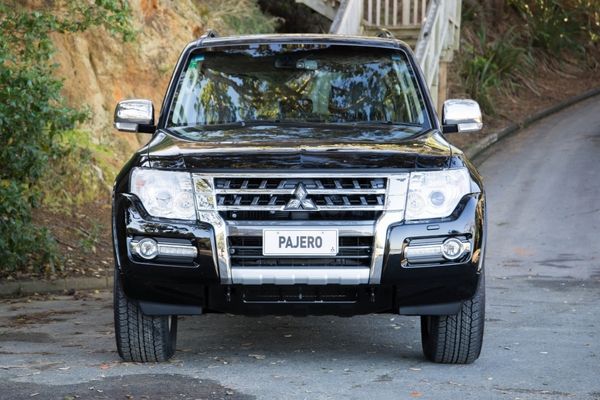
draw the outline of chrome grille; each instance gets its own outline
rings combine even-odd
[[[214,179],[214,187],[217,209],[221,211],[289,211],[290,202],[299,200],[298,190],[305,190],[304,198],[314,204],[315,208],[297,207],[292,211],[375,211],[384,209],[387,179],[382,177],[309,177],[287,178],[236,178],[220,177]]]
[[[218,267],[221,283],[226,284],[260,285],[264,284],[287,285],[303,284],[318,285],[353,285],[380,282],[388,229],[390,224],[403,220],[409,174],[402,172],[397,173],[365,171],[317,172],[292,170],[287,171],[233,172],[199,172],[193,174],[195,197],[198,219],[214,228]],[[339,230],[340,252],[336,257],[313,256],[301,257],[262,256],[262,236],[264,229],[276,227],[316,227],[327,226]],[[358,240],[356,244],[341,243],[346,240]]]
[[[279,256],[275,257],[263,256],[262,249],[262,237],[258,236],[230,236],[229,243],[230,258],[232,267],[369,267],[371,261],[373,237],[353,237],[343,236],[339,237],[339,251],[336,256],[318,257],[285,257]]]

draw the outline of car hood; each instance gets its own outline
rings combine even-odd
[[[451,146],[436,129],[417,134],[410,129],[361,127],[351,128],[320,128],[263,126],[265,127],[241,127],[224,131],[200,131],[196,136],[197,140],[187,139],[195,136],[187,134],[185,139],[173,131],[159,130],[144,149],[151,167],[162,168],[200,170],[279,169],[295,170],[308,169],[346,169],[351,168],[372,169],[402,169],[441,168],[449,166],[452,153]]]

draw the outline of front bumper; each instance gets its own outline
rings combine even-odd
[[[377,233],[386,239],[380,244],[382,251],[375,249],[373,257],[379,257],[378,268],[370,268],[366,271],[341,268],[327,275],[323,271],[312,273],[310,268],[297,269],[293,280],[283,274],[279,280],[265,280],[260,277],[260,271],[249,269],[243,272],[248,279],[245,285],[234,284],[231,276],[224,280],[220,269],[215,230],[211,224],[202,222],[167,221],[149,217],[136,196],[121,194],[115,198],[113,217],[113,231],[116,263],[126,296],[139,301],[146,313],[155,314],[181,314],[205,312],[226,312],[246,314],[326,314],[349,315],[378,312],[399,312],[405,314],[450,314],[459,306],[460,302],[473,296],[483,268],[485,237],[485,197],[481,194],[466,195],[452,215],[444,220],[386,224],[387,231]],[[450,262],[408,263],[404,255],[405,248],[413,243],[441,241],[449,237],[457,237],[469,243],[470,251],[466,257]],[[183,260],[164,257],[148,261],[131,254],[130,242],[150,236],[162,242],[189,244],[198,249],[196,258]],[[360,227],[353,226],[353,231],[360,231]],[[234,229],[243,230],[243,225]]]

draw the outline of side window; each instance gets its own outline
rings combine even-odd
[[[397,55],[393,55],[392,58],[396,79],[400,89],[396,91],[398,92],[402,98],[403,108],[406,114],[404,118],[407,121],[418,124],[423,124],[425,120],[424,110],[422,105],[424,102],[416,80],[415,74],[409,66],[408,62]]]
[[[170,121],[175,125],[192,124],[197,123],[195,116],[195,103],[194,98],[197,98],[199,93],[203,88],[202,84],[199,84],[200,76],[200,71],[202,64],[203,56],[196,56],[191,59],[185,72],[185,74],[181,75],[174,95],[177,100],[171,109]]]

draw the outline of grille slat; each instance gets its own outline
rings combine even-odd
[[[217,193],[222,194],[240,195],[251,194],[293,194],[294,188],[259,188],[237,189],[228,189],[226,188],[217,190]],[[336,189],[320,188],[307,188],[310,194],[321,194],[319,195],[330,194],[385,194],[385,189],[361,188]]]
[[[327,260],[338,259],[346,259],[350,258],[355,259],[369,259],[372,257],[369,255],[339,255],[337,256],[330,256],[326,257]],[[261,252],[261,256],[257,254],[253,255],[242,255],[234,254],[231,258],[240,259],[252,259],[254,260],[262,256],[262,250]],[[280,261],[284,259],[284,264],[286,259],[297,259],[308,260],[311,258],[297,258],[299,257],[294,258],[272,257],[267,258],[270,259],[276,259]],[[314,258],[320,260],[326,258]],[[318,263],[314,265],[322,265]],[[266,258],[268,257],[263,257]]]

